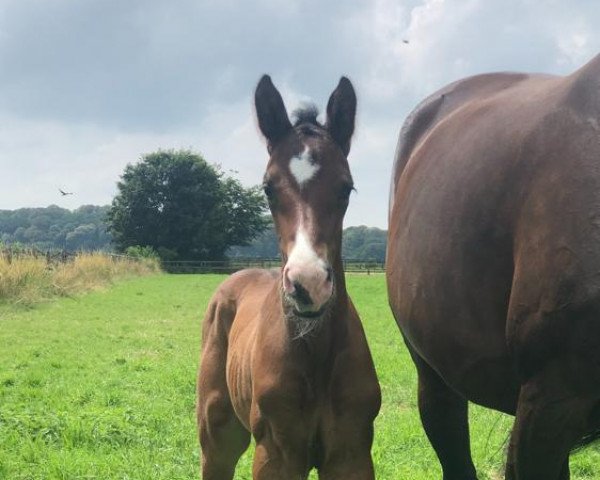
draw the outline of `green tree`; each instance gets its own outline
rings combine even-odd
[[[58,249],[67,248],[73,250],[105,250],[110,249],[110,238],[105,221],[109,206],[84,205],[72,211],[54,205],[44,208],[24,208],[16,210],[0,210],[0,239],[7,244],[21,243],[28,246],[32,246],[42,249]]]
[[[364,226],[349,227],[343,231],[342,250],[344,258],[354,260],[370,260],[383,262],[385,258],[386,245],[387,241],[387,231],[368,226]]]
[[[151,246],[163,258],[172,258],[206,260],[221,259],[228,248],[233,245],[246,245],[267,226],[263,216],[267,204],[259,187],[245,188],[235,179],[224,176],[220,169],[207,163],[200,155],[187,150],[177,151],[160,151],[145,155],[140,163],[127,165],[118,185],[118,192],[108,213],[109,231],[118,250],[123,251],[132,245]]]
[[[77,227],[66,235],[65,240],[67,249],[72,250],[80,249],[83,250],[92,250],[97,243],[98,234],[97,227],[93,224],[85,224]]]
[[[348,260],[371,261],[383,262],[385,257],[387,238],[387,231],[372,227],[361,226],[344,228],[342,240],[342,254],[344,259]],[[229,257],[248,258],[275,258],[279,256],[279,247],[278,238],[271,221],[269,227],[254,239],[248,246],[238,247],[232,247],[227,253]]]
[[[270,215],[266,217],[269,226],[265,230],[255,237],[253,241],[246,246],[235,246],[228,250],[227,256],[233,258],[277,258],[280,254],[278,237],[276,232]]]

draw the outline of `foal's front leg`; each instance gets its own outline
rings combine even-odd
[[[347,415],[337,421],[337,426],[329,433],[336,438],[332,448],[327,449],[323,464],[319,469],[319,480],[374,480],[374,469],[371,454],[371,447],[373,436],[372,419],[366,419],[356,416]]]
[[[372,361],[361,330],[357,329],[360,333],[354,337],[354,342],[349,344],[348,348],[340,353],[336,361],[329,393],[329,408],[325,409],[320,420],[320,437],[322,441],[322,457],[319,472],[319,480],[374,480],[374,469],[371,454],[373,439],[373,424],[381,405],[381,392]]]
[[[308,427],[310,419],[304,418],[301,411],[281,405],[275,406],[271,405],[263,409],[256,404],[252,406],[251,419],[251,429],[256,442],[256,446],[253,465],[253,480],[277,480],[281,479],[298,480],[305,480],[308,476],[311,466],[309,462],[310,435]]]

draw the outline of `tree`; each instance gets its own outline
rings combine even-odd
[[[266,229],[254,238],[254,240],[245,246],[236,246],[229,249],[226,255],[231,258],[276,258],[280,256],[279,243],[278,237],[276,232],[270,215],[265,219],[268,221],[268,225]]]
[[[85,224],[77,227],[66,235],[65,239],[66,247],[70,250],[82,249],[85,250],[92,250],[97,243],[98,234],[97,227],[93,224]]]
[[[233,245],[246,245],[267,226],[263,214],[267,206],[259,187],[245,188],[235,179],[224,176],[220,169],[207,163],[200,155],[187,150],[177,151],[160,151],[145,155],[140,163],[127,165],[118,185],[118,192],[108,213],[109,231],[118,250],[123,251],[132,245],[149,246],[156,250],[163,259],[170,258],[205,260],[221,259],[228,248]]]
[[[369,260],[381,262],[385,261],[385,257],[387,238],[387,231],[372,227],[368,227],[364,226],[350,227],[344,230],[342,245],[343,258],[355,260]]]
[[[0,237],[6,244],[21,243],[43,249],[59,249],[68,248],[72,250],[94,250],[110,248],[110,237],[106,229],[106,217],[109,207],[105,206],[84,205],[72,211],[54,205],[44,208],[24,208],[16,210],[0,210]]]
[[[342,254],[344,259],[348,260],[371,261],[384,262],[386,249],[387,237],[387,231],[372,227],[359,226],[344,228],[342,240]],[[268,228],[255,238],[248,246],[238,247],[233,247],[227,252],[229,257],[248,258],[275,258],[279,256],[279,246],[277,234],[271,222]]]

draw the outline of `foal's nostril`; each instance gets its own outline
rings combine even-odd
[[[332,269],[331,267],[327,267],[326,272],[327,270],[327,275],[326,280],[327,282],[331,282],[332,280]]]
[[[314,304],[307,290],[298,282],[293,282],[294,290],[292,296],[300,303],[307,306]]]
[[[284,289],[289,295],[293,294],[294,290],[294,281],[293,283],[289,276],[289,271],[287,267],[284,269],[283,276],[283,283]]]

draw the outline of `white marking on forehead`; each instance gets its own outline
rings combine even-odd
[[[292,174],[301,188],[311,179],[314,177],[320,168],[320,166],[314,162],[309,148],[306,146],[300,155],[292,157],[290,161],[289,167]]]

